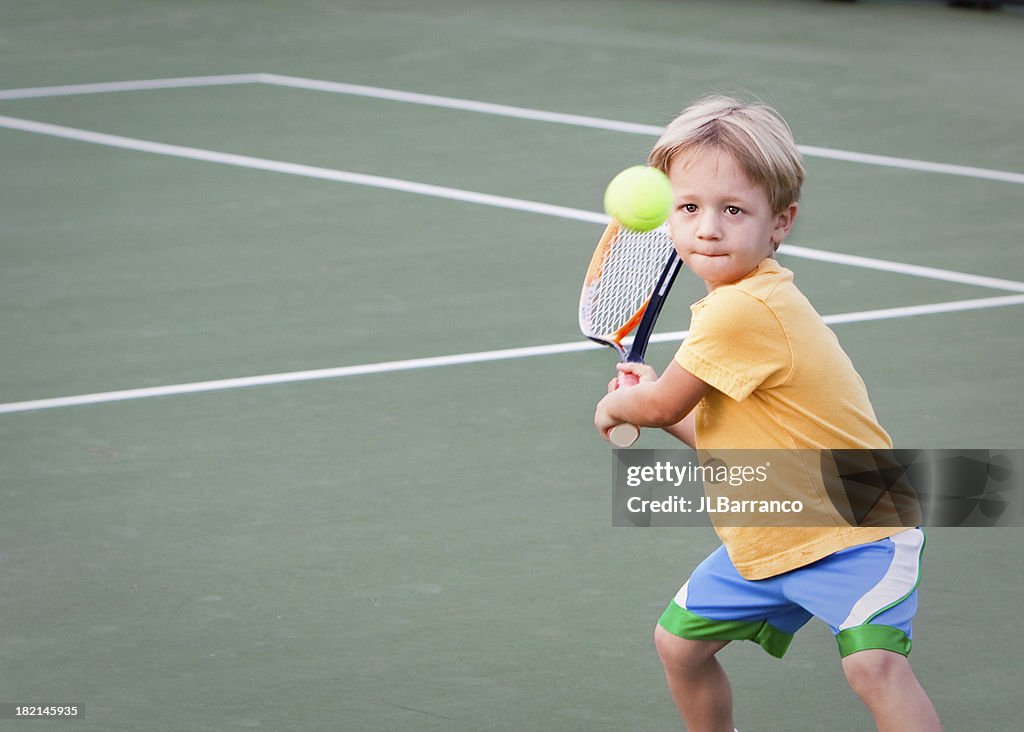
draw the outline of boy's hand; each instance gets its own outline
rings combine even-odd
[[[607,391],[609,395],[625,386],[629,386],[635,383],[647,383],[657,381],[658,375],[654,368],[645,364],[633,363],[618,363],[617,368],[617,376],[608,383]],[[603,438],[607,440],[609,430],[624,422],[611,416],[608,409],[608,401],[607,397],[599,402],[596,408],[594,422],[596,429]]]
[[[632,374],[639,383],[657,381],[658,377],[657,371],[652,367],[646,364],[629,362],[619,362],[616,367],[620,376],[623,374]]]
[[[596,406],[594,418],[594,424],[596,429],[603,439],[609,440],[609,431],[622,422],[611,417],[608,411],[606,403],[606,399],[602,399]],[[617,389],[616,380],[613,379],[609,387],[609,395]]]
[[[621,387],[634,385],[638,383],[648,382],[657,380],[658,376],[657,372],[651,367],[644,364],[634,363],[626,363],[620,362],[617,366],[617,376],[610,381],[607,388],[607,392],[610,393]]]

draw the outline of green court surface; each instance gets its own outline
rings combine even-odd
[[[0,9],[0,314],[0,703],[85,705],[84,721],[0,721],[2,730],[661,730],[679,728],[650,639],[656,618],[696,563],[718,544],[711,529],[613,530],[609,448],[592,431],[592,410],[612,372],[613,354],[582,346],[575,319],[579,285],[600,226],[600,195],[615,172],[643,160],[659,129],[685,104],[708,91],[740,92],[778,106],[804,146],[808,177],[797,226],[779,257],[833,328],[865,378],[881,421],[901,447],[1022,448],[1024,94],[1021,11],[970,12],[935,3],[548,0],[81,2],[7,0]],[[1020,730],[1020,529],[931,529],[911,660],[949,730]],[[845,685],[828,628],[812,621],[780,662],[745,643],[724,650],[743,731],[870,730],[870,717]],[[669,360],[701,287],[683,272],[648,357],[659,368]],[[645,433],[641,446],[669,447],[669,437]]]

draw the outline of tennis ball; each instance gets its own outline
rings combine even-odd
[[[640,231],[648,231],[656,228],[666,221],[670,213],[672,201],[672,189],[668,178],[662,171],[648,166],[638,165],[623,170],[611,180],[605,192],[604,203],[606,213],[628,228]]]

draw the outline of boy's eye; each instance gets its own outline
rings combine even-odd
[[[693,213],[697,211],[697,205],[690,203],[685,203],[680,206],[679,209],[688,213]]]
[[[727,206],[725,210],[728,214],[733,215],[738,215],[742,210],[735,206]]]

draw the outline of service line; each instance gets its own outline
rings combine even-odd
[[[116,148],[238,167],[379,188],[586,222],[605,224],[609,217],[600,213],[539,202],[399,179],[177,145],[128,137],[0,115],[0,127]],[[1015,292],[1024,292],[1024,282],[972,274],[807,248],[788,244],[785,251],[789,256],[805,258],[863,268]]]
[[[6,414],[87,405],[290,383],[369,375],[554,355],[603,348],[594,342],[577,340],[572,342],[382,362],[340,367],[214,380],[23,401],[0,404],[0,414]],[[827,324],[845,324],[1018,305],[1024,304],[1024,294],[828,315],[824,319]],[[651,340],[655,343],[677,341],[686,337],[687,331],[656,334]]]

